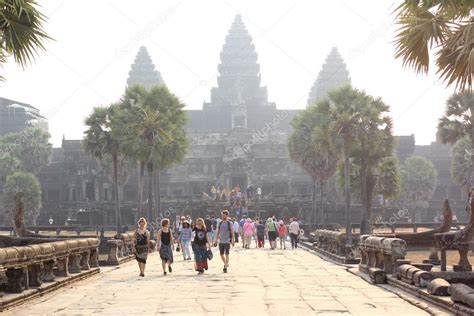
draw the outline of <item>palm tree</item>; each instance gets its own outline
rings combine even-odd
[[[127,109],[122,116],[122,120],[127,128],[122,130],[121,136],[122,146],[127,154],[146,165],[149,177],[148,188],[148,216],[151,221],[153,217],[153,211],[154,195],[157,196],[157,210],[159,214],[159,191],[154,194],[155,190],[159,189],[159,179],[155,179],[155,175],[164,169],[181,160],[184,156],[187,143],[184,129],[186,122],[186,117],[183,109],[184,105],[164,86],[155,86],[147,90],[139,85],[128,88],[122,103],[122,108]]]
[[[474,147],[474,97],[472,93],[465,92],[461,93],[457,93],[448,98],[446,111],[443,117],[439,121],[437,138],[443,143],[454,144],[466,136],[470,141],[470,149],[471,147],[470,155],[471,165],[474,166],[474,156],[471,151]],[[466,183],[465,189],[468,190],[473,183]],[[474,179],[474,175],[472,173],[469,178]]]
[[[371,203],[373,196],[375,183],[374,174],[374,169],[378,167],[383,158],[392,155],[393,148],[392,121],[390,117],[385,114],[389,111],[389,107],[383,103],[381,99],[376,99],[367,95],[363,92],[360,92],[360,123],[357,129],[357,142],[356,146],[355,163],[360,164],[360,192],[362,207],[363,209],[361,223],[361,233],[364,234],[368,232],[368,220],[371,216]]]
[[[431,53],[435,51],[437,71],[439,75],[448,85],[455,84],[459,90],[472,90],[472,78],[474,66],[474,62],[471,56],[471,52],[474,48],[472,37],[474,29],[471,12],[474,7],[473,1],[460,1],[422,0],[416,1],[406,0],[396,8],[396,23],[400,26],[395,39],[396,47],[396,58],[401,58],[404,65],[413,68],[416,73],[428,73]]]
[[[325,104],[317,104],[308,108],[292,121],[293,131],[288,140],[288,149],[292,160],[294,161],[310,175],[312,180],[312,216],[315,221],[320,224],[324,224],[324,213],[323,206],[324,186],[325,182],[334,174],[337,163],[337,158],[334,146],[328,134],[328,130],[321,121],[325,109],[322,108]],[[316,220],[317,215],[316,200],[316,185],[318,182],[320,189],[320,199],[319,220]]]
[[[355,140],[357,139],[360,124],[363,120],[362,113],[360,112],[361,104],[366,101],[361,92],[347,85],[329,92],[327,98],[321,102],[325,103],[324,107],[328,109],[327,116],[327,123],[331,134],[334,138],[334,142],[342,153],[344,166],[344,180],[346,223],[347,246],[352,244],[351,209],[351,193],[350,174],[351,154]]]
[[[16,63],[24,67],[34,59],[34,55],[41,50],[45,50],[43,43],[44,40],[51,39],[44,30],[42,25],[46,18],[42,13],[37,10],[37,5],[36,1],[30,0],[0,0],[0,64],[4,64],[8,56],[12,55]],[[5,78],[0,77],[1,81]]]
[[[116,135],[122,126],[115,123],[116,121],[115,117],[119,115],[120,111],[120,107],[116,104],[113,104],[108,107],[98,107],[94,108],[90,116],[86,118],[85,123],[88,128],[85,132],[85,137],[83,142],[83,146],[86,151],[94,157],[102,161],[106,155],[112,157],[113,167],[113,177],[116,219],[117,229],[117,234],[122,234],[122,228],[118,185],[118,161],[121,154],[118,137]]]

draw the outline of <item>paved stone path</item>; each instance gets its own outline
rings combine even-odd
[[[138,278],[138,268],[135,262],[129,262],[117,268],[103,268],[100,274],[5,312],[4,315],[47,315],[52,314],[75,315],[103,314],[110,315],[144,315],[166,313],[173,315],[279,315],[343,314],[350,315],[428,315],[425,312],[388,291],[370,284],[349,272],[343,267],[327,262],[316,256],[303,250],[243,250],[238,247],[231,252],[231,260],[228,274],[223,274],[221,261],[217,256],[212,260],[207,274],[200,276],[194,275],[192,262],[183,262],[181,254],[175,253],[174,271],[171,275],[163,276],[157,253],[150,256],[145,278]]]

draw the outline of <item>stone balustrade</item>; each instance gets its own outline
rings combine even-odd
[[[133,251],[134,253],[133,246],[134,248],[133,241],[133,237],[134,233],[125,233],[118,235],[111,239],[107,240],[108,254],[107,265],[119,265],[121,262],[131,258],[133,258]],[[156,245],[156,241],[150,239],[150,252],[155,250]]]
[[[343,232],[329,230],[323,229],[318,229],[310,234],[310,240],[314,241],[315,250],[335,260],[345,263],[358,263],[358,259],[355,258],[352,245],[348,245],[347,242],[348,242],[346,234]]]
[[[396,238],[389,238],[366,235],[361,235],[359,243],[359,248],[361,255],[361,261],[358,268],[365,273],[369,273],[369,268],[375,268],[383,270],[387,274],[396,274],[396,266],[397,260],[405,258],[406,252],[406,243],[404,240]]]
[[[24,290],[30,287],[38,287],[44,282],[54,282],[56,277],[67,277],[71,273],[78,273],[84,270],[90,270],[91,267],[98,267],[98,254],[99,240],[95,238],[86,238],[82,239],[76,239],[41,243],[15,247],[0,248],[0,266],[5,272],[7,279],[7,284],[4,291],[11,293],[20,293]]]

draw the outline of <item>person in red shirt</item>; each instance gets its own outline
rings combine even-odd
[[[286,226],[282,220],[279,221],[279,226],[278,231],[280,243],[280,249],[286,249],[286,241],[288,234],[288,230]]]

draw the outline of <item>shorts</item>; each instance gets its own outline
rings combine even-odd
[[[220,255],[224,255],[223,254],[229,255],[230,249],[230,244],[226,243],[219,243],[219,249]]]
[[[277,232],[275,231],[269,231],[268,234],[269,241],[275,241],[277,237]]]

